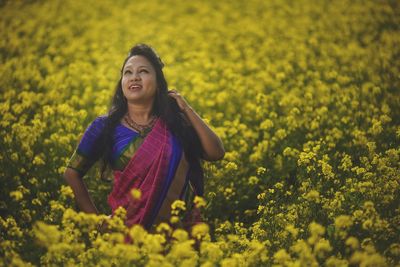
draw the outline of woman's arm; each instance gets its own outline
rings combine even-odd
[[[92,213],[99,214],[99,213],[92,200],[90,196],[89,195],[87,188],[80,174],[75,170],[71,168],[67,168],[65,172],[64,173],[64,178],[69,185],[72,189],[75,196],[75,199],[81,211],[85,212],[86,213]]]
[[[175,98],[179,107],[182,110],[189,120],[191,124],[196,131],[200,139],[203,149],[205,153],[203,156],[204,159],[210,161],[216,161],[221,159],[225,156],[225,151],[221,140],[208,126],[201,118],[188,104],[179,93],[175,90],[169,91],[169,95]]]

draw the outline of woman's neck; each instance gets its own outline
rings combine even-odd
[[[128,102],[128,113],[131,119],[135,121],[136,123],[141,124],[145,124],[150,121],[150,120],[152,116],[152,107],[151,105],[147,105],[129,104]]]

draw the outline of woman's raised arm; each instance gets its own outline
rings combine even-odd
[[[216,161],[221,159],[225,156],[225,151],[221,140],[208,126],[201,118],[189,105],[179,93],[175,90],[169,91],[169,95],[176,99],[177,103],[180,108],[185,114],[189,120],[191,124],[196,131],[199,137],[205,154],[203,156],[204,159],[210,161]]]

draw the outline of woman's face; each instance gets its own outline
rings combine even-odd
[[[122,79],[121,83],[124,96],[126,97],[128,102],[133,103],[147,104],[152,105],[156,92],[157,88],[156,73],[154,68],[151,64],[146,57],[139,55],[135,55],[128,59],[123,69],[122,74]]]

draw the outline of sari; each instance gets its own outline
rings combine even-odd
[[[186,205],[186,212],[184,216],[183,226],[187,229],[201,220],[201,216],[193,204],[194,195],[202,195],[191,177],[194,177],[189,163],[179,141],[168,128],[164,121],[158,118],[152,129],[144,136],[121,124],[117,125],[114,135],[111,161],[114,177],[114,182],[112,190],[106,199],[113,214],[119,207],[123,207],[127,211],[125,224],[129,227],[138,223],[148,230],[154,230],[154,226],[162,222],[168,222],[171,216],[171,204],[176,200],[183,200]],[[86,173],[97,159],[95,153],[100,134],[104,126],[106,117],[102,116],[94,120],[86,130],[76,150],[68,163],[68,167],[77,170],[82,176]],[[131,191],[134,187],[142,192],[140,199],[133,199]]]

